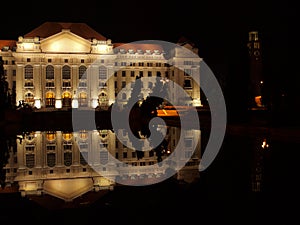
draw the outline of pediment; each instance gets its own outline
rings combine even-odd
[[[89,53],[91,49],[91,46],[90,41],[83,38],[69,31],[63,31],[59,33],[42,40],[41,41],[41,48],[42,52],[65,53]]]
[[[50,180],[46,180],[44,183],[44,192],[48,194],[64,200],[67,201],[71,201],[79,196],[80,196],[93,189],[93,180],[90,178],[80,178],[78,179],[70,179]]]

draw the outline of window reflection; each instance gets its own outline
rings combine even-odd
[[[171,166],[172,160],[168,159],[178,144],[178,140],[181,133],[180,128],[169,127],[161,144],[152,148],[152,142],[147,140],[147,135],[143,135],[143,132],[139,132],[140,142],[136,143],[132,142],[132,138],[126,130],[122,129],[116,131],[103,129],[104,130],[82,130],[74,132],[60,131],[44,131],[26,133],[25,137],[25,141],[16,140],[16,151],[10,156],[13,157],[12,163],[6,165],[7,171],[16,171],[6,178],[8,183],[16,183],[22,196],[33,195],[51,195],[62,199],[66,201],[72,201],[79,196],[90,191],[113,190],[114,186],[121,180],[131,182],[142,181],[146,184],[161,179],[164,175],[166,168],[160,167],[153,169],[152,165],[156,165],[161,161],[166,159]],[[183,131],[186,137],[182,144],[182,151],[177,157],[183,159],[194,156],[188,161],[184,170],[178,175],[178,179],[185,179],[185,174],[189,174],[190,170],[198,171],[198,166],[200,159],[200,143],[196,143],[195,138],[200,136],[200,131]],[[194,153],[191,149],[194,145],[198,147]],[[118,138],[115,132],[119,134],[122,139],[122,143]],[[117,169],[111,170],[112,167]]]

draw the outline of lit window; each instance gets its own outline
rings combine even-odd
[[[27,65],[26,67],[25,65],[25,71],[24,78],[27,79],[33,79],[33,67],[31,65]]]

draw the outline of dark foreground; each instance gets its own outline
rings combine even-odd
[[[50,225],[55,224],[173,224],[246,224],[296,224],[300,185],[298,181],[299,177],[299,144],[282,141],[276,141],[270,142],[270,149],[264,154],[262,164],[262,187],[260,192],[251,191],[252,177],[254,167],[253,150],[255,144],[247,137],[227,135],[223,145],[215,161],[204,171],[200,173],[200,179],[194,183],[190,184],[179,183],[172,178],[163,182],[147,186],[136,187],[132,186],[116,186],[114,190],[109,192],[91,204],[61,209],[49,209],[28,198],[23,198],[17,194],[0,194],[0,218],[1,224],[18,224],[22,223]]]

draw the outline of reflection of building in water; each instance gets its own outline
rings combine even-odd
[[[158,156],[158,152],[152,150],[144,151],[143,157],[138,157],[137,150],[134,149],[127,133],[122,130],[118,131],[123,143],[120,142],[116,136],[111,130],[86,131],[73,132],[54,131],[42,132],[39,131],[26,134],[23,139],[17,141],[17,151],[11,151],[11,156],[6,167],[6,180],[7,186],[13,185],[17,183],[22,196],[33,195],[50,195],[67,201],[71,201],[84,194],[92,191],[97,192],[101,190],[113,190],[114,186],[118,184],[117,177],[124,180],[130,180],[144,178],[144,184],[153,183],[153,179],[163,177],[166,169],[163,165],[160,170],[154,170],[150,167],[157,163]],[[187,161],[186,166],[176,173],[175,177],[186,182],[191,182],[199,176],[198,166],[200,159],[200,144],[198,140],[200,136],[200,131],[192,130],[184,131],[183,145],[178,159]],[[164,161],[174,150],[178,143],[180,133],[180,129],[172,127],[167,129],[165,138],[168,144],[166,148],[161,150],[161,156]],[[123,174],[121,170],[111,169],[122,166],[127,167],[131,166],[130,171]],[[110,158],[120,160],[115,164]],[[143,146],[143,148],[149,149],[149,146]],[[195,146],[195,152],[192,151]]]
[[[201,59],[197,56],[198,50],[191,42],[182,39],[178,41],[178,48],[166,52],[162,44],[148,43],[132,43],[128,44],[120,43],[114,43],[84,23],[69,23],[45,22],[28,33],[21,36],[17,40],[0,40],[0,54],[3,58],[5,72],[10,89],[16,88],[16,104],[23,100],[27,103],[36,107],[51,111],[60,108],[86,108],[107,107],[115,102],[116,98],[125,105],[130,96],[132,88],[128,84],[135,81],[136,76],[151,78],[157,76],[173,80],[189,94],[190,99],[179,99],[172,95],[175,104],[187,104],[200,107],[200,86],[193,80],[191,75],[196,75],[200,73],[200,65]],[[144,81],[141,93],[145,98],[155,84],[151,81]],[[192,54],[186,54],[179,46],[188,49]],[[166,59],[167,54],[172,57]]]

